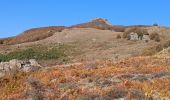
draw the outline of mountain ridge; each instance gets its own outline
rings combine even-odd
[[[124,32],[127,28],[136,27],[149,27],[151,26],[144,25],[140,25],[126,26],[116,25],[112,25],[107,19],[99,18],[95,18],[97,19],[92,19],[91,21],[84,23],[79,24],[66,27],[67,26],[52,26],[44,27],[34,28],[27,30],[16,36],[5,38],[0,38],[0,43],[1,45],[18,44],[28,42],[32,42],[44,39],[51,36],[56,32],[60,32],[64,30],[64,29],[81,28],[93,28],[101,30],[111,30],[117,32]]]

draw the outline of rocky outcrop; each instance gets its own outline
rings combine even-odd
[[[70,28],[93,28],[103,30],[110,30],[118,32],[124,32],[125,31],[125,27],[123,26],[119,26],[115,25],[117,26],[114,25],[114,26],[106,19],[101,18],[97,18],[90,21],[91,22],[83,23],[71,26]]]
[[[24,61],[14,59],[12,60],[8,61],[10,62],[1,62],[0,65],[0,78],[13,71],[15,71],[18,70],[16,71],[30,72],[39,70],[41,68],[41,64],[40,66],[37,61],[35,59],[31,59],[28,61]]]
[[[149,35],[148,34],[144,34],[140,36],[136,33],[134,32],[133,32],[129,34],[128,39],[129,40],[140,40],[149,41],[150,39]]]
[[[129,34],[128,39],[129,40],[139,40],[138,35],[139,34],[133,32]]]

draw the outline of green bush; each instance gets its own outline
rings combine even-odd
[[[12,59],[26,60],[31,59],[43,60],[52,59],[57,59],[63,57],[67,56],[66,55],[65,50],[66,52],[69,48],[68,46],[60,45],[52,47],[41,46],[31,47],[24,50],[20,50],[16,51],[6,54],[0,54],[0,62],[4,61],[8,61]]]

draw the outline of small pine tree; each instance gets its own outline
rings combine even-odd
[[[153,26],[160,26],[156,23],[154,23]]]

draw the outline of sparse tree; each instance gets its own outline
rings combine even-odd
[[[160,26],[156,23],[154,23],[153,26]]]

